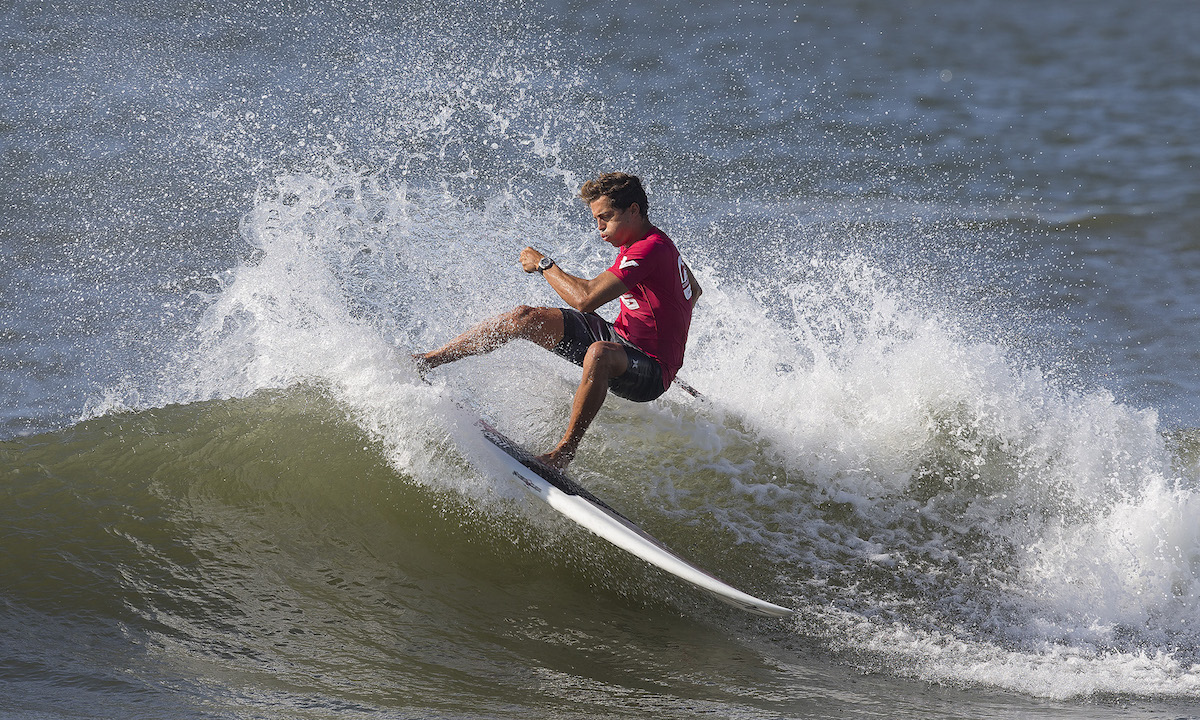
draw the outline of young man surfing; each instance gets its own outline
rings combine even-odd
[[[514,339],[527,339],[583,367],[566,431],[557,446],[538,459],[562,470],[573,460],[582,437],[605,400],[609,389],[619,396],[640,403],[658,398],[670,385],[683,360],[694,305],[702,290],[671,240],[648,220],[648,200],[639,178],[625,173],[607,173],[584,184],[579,195],[589,206],[602,239],[618,250],[611,267],[591,280],[565,273],[551,258],[528,246],[520,252],[520,261],[526,273],[539,272],[570,308],[520,307],[479,324],[435,351],[414,357],[422,371],[469,356],[488,353]],[[617,320],[610,324],[593,311],[620,297]]]

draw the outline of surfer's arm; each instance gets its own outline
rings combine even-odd
[[[625,284],[612,273],[606,270],[591,280],[571,275],[563,270],[555,263],[541,274],[555,291],[569,306],[583,312],[592,312],[629,291]],[[537,270],[537,263],[545,256],[532,248],[525,248],[521,254],[521,263],[526,272],[533,272]]]
[[[683,266],[687,273],[689,284],[691,291],[690,302],[693,310],[703,291],[696,278],[686,263]]]

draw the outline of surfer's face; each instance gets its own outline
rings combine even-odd
[[[634,242],[643,236],[645,221],[636,202],[623,210],[614,207],[610,198],[605,194],[589,204],[597,224],[597,228],[602,238],[611,245],[618,248]]]

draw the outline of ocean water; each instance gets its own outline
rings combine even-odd
[[[4,93],[0,97],[0,614],[0,718],[875,718],[1179,718],[1200,716],[1200,109],[1200,12],[1191,1],[850,2],[226,2],[7,3],[0,7]],[[543,280],[521,273],[515,254],[531,243],[577,274],[595,275],[611,261],[575,191],[587,177],[618,168],[646,179],[653,219],[675,239],[705,288],[681,375],[710,401],[673,391],[650,405],[609,399],[571,468],[575,478],[680,552],[733,584],[798,611],[787,621],[753,618],[715,602],[577,529],[487,467],[471,425],[479,413],[536,450],[560,436],[579,371],[544,352],[520,344],[440,370],[424,385],[403,360],[516,303],[557,304]]]

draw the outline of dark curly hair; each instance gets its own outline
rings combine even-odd
[[[621,172],[608,172],[584,183],[580,191],[579,196],[585,203],[590,204],[603,196],[608,196],[616,209],[623,211],[636,202],[639,206],[643,217],[648,217],[648,199],[640,179],[636,176]]]

